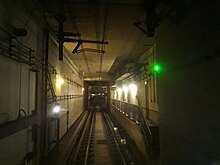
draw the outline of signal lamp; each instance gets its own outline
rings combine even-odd
[[[152,67],[153,72],[156,73],[160,73],[161,71],[161,66],[158,64],[154,64]]]

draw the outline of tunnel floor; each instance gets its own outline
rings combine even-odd
[[[110,142],[106,128],[102,113],[98,110],[96,113],[95,118],[95,136],[94,155],[93,162],[90,164],[97,165],[114,165],[119,163],[118,161],[117,154],[115,154],[115,151]],[[67,153],[70,152],[71,144],[77,133],[77,128],[83,118],[87,112],[84,112],[80,117],[64,136],[60,141],[48,155],[44,160],[45,161],[41,164],[50,165],[63,165],[65,161],[67,158]],[[137,155],[137,161],[141,162],[137,164],[141,164],[144,162],[148,164],[146,160],[141,155],[133,141],[127,137],[129,145],[129,146],[134,151],[133,155]]]

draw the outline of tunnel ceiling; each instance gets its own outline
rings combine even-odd
[[[85,80],[97,80],[108,81],[116,75],[118,75],[120,71],[126,63],[132,63],[140,54],[149,49],[153,41],[153,39],[147,36],[132,24],[137,21],[144,21],[146,18],[146,14],[143,1],[133,0],[122,0],[112,1],[108,4],[105,0],[95,3],[92,1],[67,1],[49,0],[47,1],[41,1],[38,5],[38,15],[43,23],[47,25],[54,34],[58,31],[58,23],[54,16],[57,15],[65,15],[67,18],[63,25],[63,31],[68,32],[80,33],[81,37],[73,37],[71,38],[79,39],[97,41],[107,41],[109,44],[100,44],[82,43],[78,49],[78,53],[73,54],[72,51],[76,47],[77,43],[64,42],[64,47],[68,50],[70,59],[79,67],[79,69],[83,74]]]

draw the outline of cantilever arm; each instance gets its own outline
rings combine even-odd
[[[79,48],[82,43],[83,42],[78,42],[78,43],[72,52],[73,54],[77,53],[78,48]]]

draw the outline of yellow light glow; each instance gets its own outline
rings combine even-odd
[[[128,91],[128,87],[127,86],[123,86],[123,90],[126,95]]]
[[[130,91],[132,96],[136,96],[137,94],[137,86],[135,84],[131,84],[129,85],[129,89]]]
[[[61,77],[57,75],[56,78],[56,83],[61,85],[65,82],[64,81]]]
[[[117,88],[117,92],[120,93],[122,92],[122,89],[121,88]]]
[[[55,113],[59,113],[61,109],[62,108],[58,105],[56,105],[53,109],[54,114]]]
[[[117,90],[114,90],[114,99],[117,99]]]
[[[123,88],[125,100],[127,100],[128,94],[128,87],[127,86],[123,86]]]
[[[82,87],[82,91],[83,93],[85,89]]]
[[[122,94],[122,89],[121,88],[117,88],[118,95],[118,99],[120,99]]]

